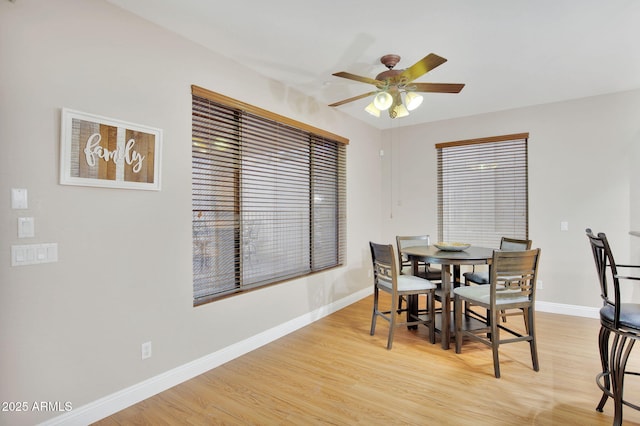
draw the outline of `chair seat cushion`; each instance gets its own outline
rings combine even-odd
[[[424,290],[425,291],[436,289],[437,285],[425,279],[417,277],[410,275],[399,275],[397,278],[398,292],[411,292]],[[391,290],[391,283],[386,281],[380,280],[379,284],[390,290]]]
[[[489,277],[488,272],[484,271],[481,271],[477,272],[468,272],[463,274],[465,278],[466,281],[471,281],[478,284],[488,284],[489,282]]]
[[[640,331],[640,304],[622,303],[620,309],[620,325],[626,328],[634,329]],[[613,326],[614,316],[615,314],[614,307],[610,305],[607,305],[600,309],[600,313],[601,321],[609,323]]]
[[[430,280],[441,281],[441,270],[436,268],[428,267],[425,270],[424,266],[419,268],[418,276],[425,279]],[[413,266],[404,266],[401,271],[401,275],[413,275]]]
[[[454,293],[470,301],[475,301],[479,303],[488,304],[490,303],[490,292],[491,288],[488,284],[481,286],[467,286],[454,288]],[[520,290],[506,290],[503,286],[498,286],[496,293],[496,305],[526,302],[529,301],[529,297],[523,295]]]

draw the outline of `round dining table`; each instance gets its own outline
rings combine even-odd
[[[451,319],[451,300],[452,276],[454,285],[460,285],[460,265],[468,265],[491,264],[494,249],[490,248],[475,246],[471,246],[463,250],[457,251],[440,250],[434,245],[427,246],[408,246],[403,248],[402,252],[408,259],[412,261],[413,269],[413,274],[417,275],[419,262],[441,265],[442,308],[440,326],[438,330],[441,335],[441,344],[443,349],[449,349],[450,340],[452,336],[451,331],[452,320]],[[410,298],[408,301],[408,307],[410,311],[417,312],[418,308],[417,303],[417,298]]]

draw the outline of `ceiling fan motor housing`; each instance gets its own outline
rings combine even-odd
[[[376,76],[376,80],[383,81],[394,80],[396,76],[402,73],[403,70],[394,70],[395,65],[400,61],[401,57],[398,55],[393,54],[389,54],[381,57],[380,62],[386,66],[388,70],[380,73]]]
[[[381,57],[380,62],[385,65],[388,69],[392,69],[399,62],[401,58],[399,55],[392,54],[388,54]]]

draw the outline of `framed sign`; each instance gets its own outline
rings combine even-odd
[[[60,184],[133,189],[160,190],[160,174],[162,139],[162,130],[62,108],[61,142],[61,161]]]

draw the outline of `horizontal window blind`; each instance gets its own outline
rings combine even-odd
[[[490,138],[455,142],[436,145],[438,161],[438,227],[439,241],[464,242],[480,246],[498,248],[502,236],[528,240],[528,171],[527,144],[528,134],[518,134]]]
[[[346,225],[346,144],[295,126],[293,120],[284,123],[274,119],[275,115],[264,116],[213,100],[194,93],[192,98],[193,242],[194,305],[217,298],[340,265],[344,262]]]

